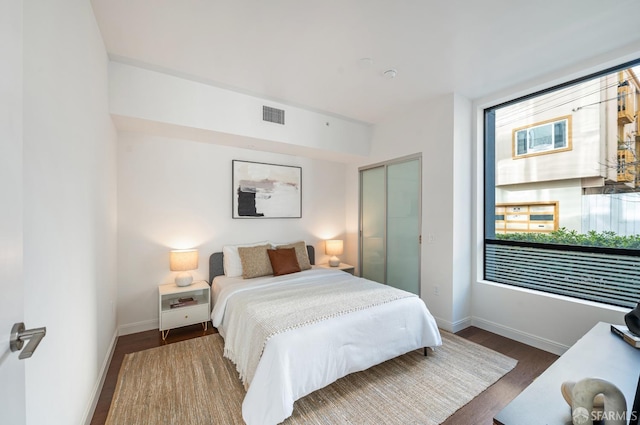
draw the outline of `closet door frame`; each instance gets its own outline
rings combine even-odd
[[[362,276],[363,256],[363,189],[363,172],[373,169],[384,167],[384,228],[383,247],[384,269],[384,283],[387,284],[387,251],[388,229],[388,166],[416,160],[418,161],[418,178],[419,182],[418,189],[418,235],[417,233],[418,243],[418,296],[421,296],[421,265],[422,233],[422,153],[417,153],[377,163],[360,167],[358,168],[359,176],[359,213],[358,236],[358,266]]]

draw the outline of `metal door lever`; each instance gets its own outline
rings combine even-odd
[[[12,352],[19,351],[22,349],[25,340],[29,340],[24,350],[19,354],[19,359],[25,359],[31,357],[37,347],[46,333],[46,327],[37,328],[26,330],[23,322],[14,324],[11,331],[10,348]]]

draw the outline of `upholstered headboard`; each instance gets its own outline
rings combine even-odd
[[[223,252],[216,252],[210,255],[209,262],[209,283],[210,285],[215,277],[224,274],[223,261]],[[313,266],[315,263],[315,248],[310,245],[306,245],[307,251],[310,262]]]

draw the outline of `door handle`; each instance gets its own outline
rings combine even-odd
[[[46,335],[46,327],[37,328],[26,330],[23,322],[14,324],[11,331],[10,346],[11,352],[19,351],[22,350],[25,340],[29,340],[23,351],[19,354],[19,359],[25,359],[31,357],[44,336]]]

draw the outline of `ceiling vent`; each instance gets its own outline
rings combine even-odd
[[[267,121],[270,122],[285,125],[285,111],[283,110],[270,107],[266,106],[263,106],[263,121]]]

